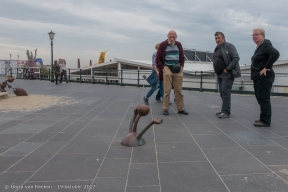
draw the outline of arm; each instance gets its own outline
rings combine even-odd
[[[155,52],[154,54],[153,52],[152,59],[152,66],[154,70],[157,74],[159,77],[159,74],[158,70],[156,66],[156,56],[157,52]]]
[[[231,44],[227,44],[227,48],[229,52],[229,54],[231,61],[226,68],[227,71],[231,71],[232,69],[236,67],[236,66],[239,62],[240,58],[236,49],[235,46]]]
[[[180,42],[177,42],[177,44],[179,51],[179,62],[183,70],[184,66],[184,60],[185,62],[184,51],[182,45]]]
[[[163,71],[164,65],[163,61],[162,60],[162,54],[163,44],[162,42],[159,46],[156,56],[156,64],[157,68],[161,71]]]
[[[269,57],[266,63],[264,68],[260,71],[260,75],[264,74],[265,77],[266,75],[267,70],[270,70],[275,62],[276,62],[280,55],[279,51],[272,46],[273,45],[269,43],[269,44],[266,45],[265,54],[269,55]]]

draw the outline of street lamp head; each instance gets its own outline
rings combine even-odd
[[[53,33],[52,31],[47,34],[49,34],[49,38],[53,41],[54,39],[55,33]]]

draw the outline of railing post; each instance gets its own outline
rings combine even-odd
[[[71,75],[70,71],[70,67],[68,70],[69,78],[68,77],[69,80],[69,84],[70,82],[70,73]]]
[[[140,87],[139,82],[140,78],[139,80],[139,74],[140,76],[139,72],[140,72],[138,68],[138,72],[137,83],[137,87]]]
[[[10,76],[12,79],[12,67],[10,67]]]
[[[121,86],[123,86],[123,69],[121,69]]]
[[[108,79],[107,74],[108,76],[107,72],[108,72],[106,68],[105,72],[106,80],[106,85],[108,85]]]
[[[50,68],[49,67],[49,71],[48,75],[49,81],[51,80],[50,76],[51,76],[50,72]]]
[[[92,68],[92,82],[90,83],[94,84],[94,68]]]
[[[203,81],[203,71],[201,71],[200,78],[200,88],[199,92],[203,92],[202,86],[203,82],[202,79]]]
[[[41,81],[42,79],[41,68],[39,68],[39,75]]]
[[[16,74],[16,78],[20,78],[17,76],[19,75],[18,72],[18,68],[17,66]]]
[[[82,79],[81,70],[80,68],[80,83],[82,83]]]

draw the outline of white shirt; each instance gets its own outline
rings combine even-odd
[[[60,72],[63,72],[61,71],[66,70],[66,64],[62,63],[60,63]]]

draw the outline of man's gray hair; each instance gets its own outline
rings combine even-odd
[[[259,31],[261,35],[265,38],[265,30],[262,28],[256,28],[252,30],[254,31],[252,32],[257,31]]]
[[[214,37],[215,35],[215,37],[220,35],[221,36],[225,39],[225,36],[223,32],[217,32],[219,31],[215,32]]]

